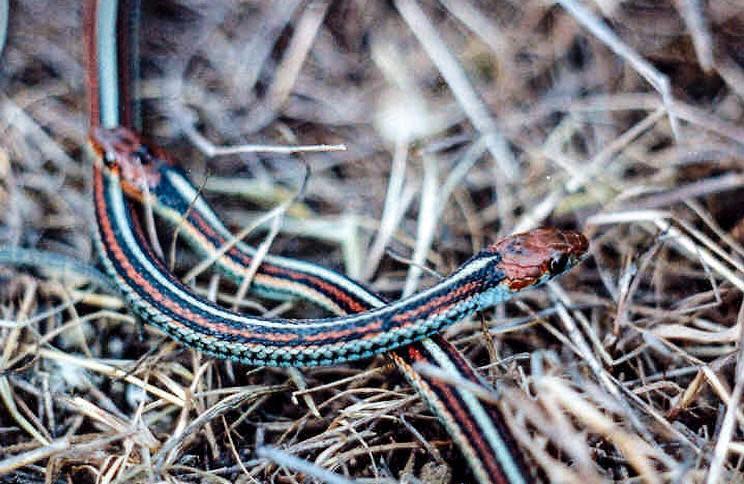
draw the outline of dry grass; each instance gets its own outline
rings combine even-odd
[[[304,165],[288,153],[255,154],[241,144],[346,144],[347,151],[303,154],[312,171],[302,201],[291,205],[270,251],[340,267],[393,298],[436,280],[422,265],[446,274],[474,250],[498,236],[543,224],[582,228],[592,239],[592,259],[553,285],[449,330],[446,335],[494,382],[502,406],[530,460],[543,479],[567,481],[725,482],[742,479],[744,362],[740,357],[744,280],[744,13],[734,0],[650,2],[407,0],[389,2],[286,0],[279,2],[198,2],[183,8],[150,7],[145,16],[145,129],[178,155],[207,193],[237,231],[293,195],[302,181]],[[377,481],[462,481],[464,467],[449,439],[407,384],[380,358],[358,364],[296,372],[241,366],[207,359],[140,325],[91,274],[89,167],[80,161],[86,123],[78,2],[19,2],[12,2],[0,73],[0,245],[28,247],[68,256],[79,262],[38,259],[35,271],[0,263],[0,474],[13,481],[271,481],[369,479]],[[196,289],[233,305],[237,289],[210,276],[208,271],[196,278]],[[245,300],[240,307],[277,314],[318,314],[308,306]],[[175,268],[183,275],[199,261],[180,246]],[[490,351],[483,327],[496,337]],[[16,260],[40,255],[17,252]]]

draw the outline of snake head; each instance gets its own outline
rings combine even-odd
[[[513,235],[501,239],[487,248],[483,252],[487,255],[500,255],[498,266],[504,277],[500,284],[505,285],[512,291],[518,291],[528,287],[537,285],[558,276],[571,269],[585,258],[589,247],[589,243],[584,235],[578,232],[551,228],[541,228]]]
[[[90,131],[89,139],[94,152],[107,168],[117,173],[128,190],[139,190],[145,186],[151,189],[158,185],[161,176],[160,171],[163,166],[172,165],[172,162],[164,150],[152,144],[145,142],[138,134],[131,130],[123,127],[109,128],[96,127]]]

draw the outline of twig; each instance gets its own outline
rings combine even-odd
[[[399,140],[395,148],[390,174],[388,178],[388,184],[379,225],[380,226],[369,250],[363,279],[368,280],[373,276],[378,267],[386,247],[402,219],[415,192],[412,184],[404,185],[408,153],[408,146],[403,140]]]
[[[167,440],[153,458],[155,468],[162,471],[164,466],[167,464],[166,459],[181,443],[186,438],[190,436],[200,428],[215,418],[229,411],[233,410],[247,400],[257,398],[262,395],[273,392],[272,387],[265,387],[258,391],[248,392],[250,391],[241,392],[226,398],[211,407],[202,413],[196,418],[190,422],[179,432]]]
[[[0,475],[6,475],[19,468],[33,464],[39,461],[56,455],[70,449],[71,443],[67,436],[53,441],[43,446],[16,456],[8,457],[0,462]]]
[[[352,482],[339,475],[329,471],[274,447],[266,446],[262,446],[257,448],[256,452],[259,457],[268,459],[283,467],[303,473],[330,484],[351,484]]]
[[[421,198],[418,217],[416,242],[412,258],[413,263],[409,268],[402,293],[403,297],[412,294],[418,286],[422,271],[421,267],[424,265],[436,232],[437,223],[439,219],[437,212],[437,206],[439,202],[438,177],[437,161],[428,156],[423,155],[423,167],[424,173],[421,190]]]
[[[53,350],[45,349],[40,349],[38,352],[39,357],[53,360],[57,362],[82,367],[103,374],[112,378],[116,378],[121,379],[139,387],[148,392],[176,406],[181,407],[185,405],[185,395],[174,395],[150,384],[119,369],[87,358],[83,358]]]
[[[702,11],[702,6],[699,0],[676,0],[678,7],[690,33],[698,60],[703,70],[708,71],[712,69],[714,63],[711,34],[707,23]]]
[[[661,94],[662,100],[669,117],[671,128],[675,138],[679,140],[681,135],[677,118],[672,106],[674,102],[668,77],[660,72],[652,65],[626,44],[605,24],[595,15],[581,4],[579,0],[555,0],[561,5],[580,23],[618,55],[628,61],[638,73],[642,76]]]
[[[305,171],[302,182],[294,197],[286,200],[240,231],[229,241],[218,250],[193,268],[183,277],[184,281],[189,282],[205,270],[258,227],[271,220],[278,219],[281,223],[281,218],[288,208],[294,204],[296,200],[302,196],[310,176],[310,170],[308,165],[304,163]],[[244,283],[249,285],[252,278],[260,264],[260,257],[254,257],[251,264],[244,277]]]
[[[713,451],[713,455],[706,480],[706,484],[715,484],[721,481],[721,476],[729,447],[733,437],[736,418],[737,413],[744,390],[744,346],[740,346],[738,354],[735,375],[735,384],[729,400],[715,447]],[[741,342],[744,335],[744,303],[741,303],[736,325],[739,327],[739,341]]]
[[[211,158],[221,156],[249,153],[264,153],[287,154],[302,152],[322,152],[345,151],[347,146],[342,144],[330,145],[274,145],[252,144],[244,144],[233,146],[227,146],[215,145],[198,132],[192,124],[185,124],[182,128],[184,132],[190,140],[202,153]]]
[[[498,164],[500,173],[508,180],[514,181],[518,176],[519,170],[517,162],[508,145],[507,141],[499,131],[494,120],[486,107],[479,97],[456,59],[451,53],[430,21],[418,5],[415,0],[396,0],[395,4],[402,16],[421,43],[424,49],[442,74],[468,117],[484,138],[487,146],[492,155]]]

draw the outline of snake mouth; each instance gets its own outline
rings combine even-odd
[[[580,259],[588,255],[589,243],[588,239],[581,233],[576,231],[564,230],[566,231],[559,231],[563,237],[567,248],[575,257]]]

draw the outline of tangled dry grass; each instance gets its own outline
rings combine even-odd
[[[738,0],[586,1],[395,0],[391,2],[286,0],[238,2],[147,3],[143,22],[145,130],[173,151],[237,230],[294,194],[304,170],[296,155],[255,153],[247,144],[346,144],[346,151],[302,155],[312,173],[302,199],[290,207],[271,251],[337,267],[393,298],[436,280],[424,266],[445,274],[479,247],[501,235],[541,225],[580,227],[592,240],[592,258],[560,281],[447,331],[447,335],[497,387],[497,399],[539,479],[566,482],[726,482],[743,479],[744,421],[741,406],[744,377],[740,343],[744,317],[744,10]],[[0,265],[0,474],[10,482],[269,481],[337,480],[431,482],[468,481],[466,470],[447,436],[408,385],[380,358],[352,365],[293,372],[211,361],[140,325],[91,274],[89,169],[82,156],[87,124],[78,2],[16,2],[11,5],[0,71],[0,246],[33,248],[77,261],[18,252]],[[317,314],[310,306],[250,300],[242,302],[246,310],[280,314]],[[197,279],[196,290],[229,302],[236,289],[207,273]],[[179,247],[176,266],[182,274],[197,262],[194,255]]]

